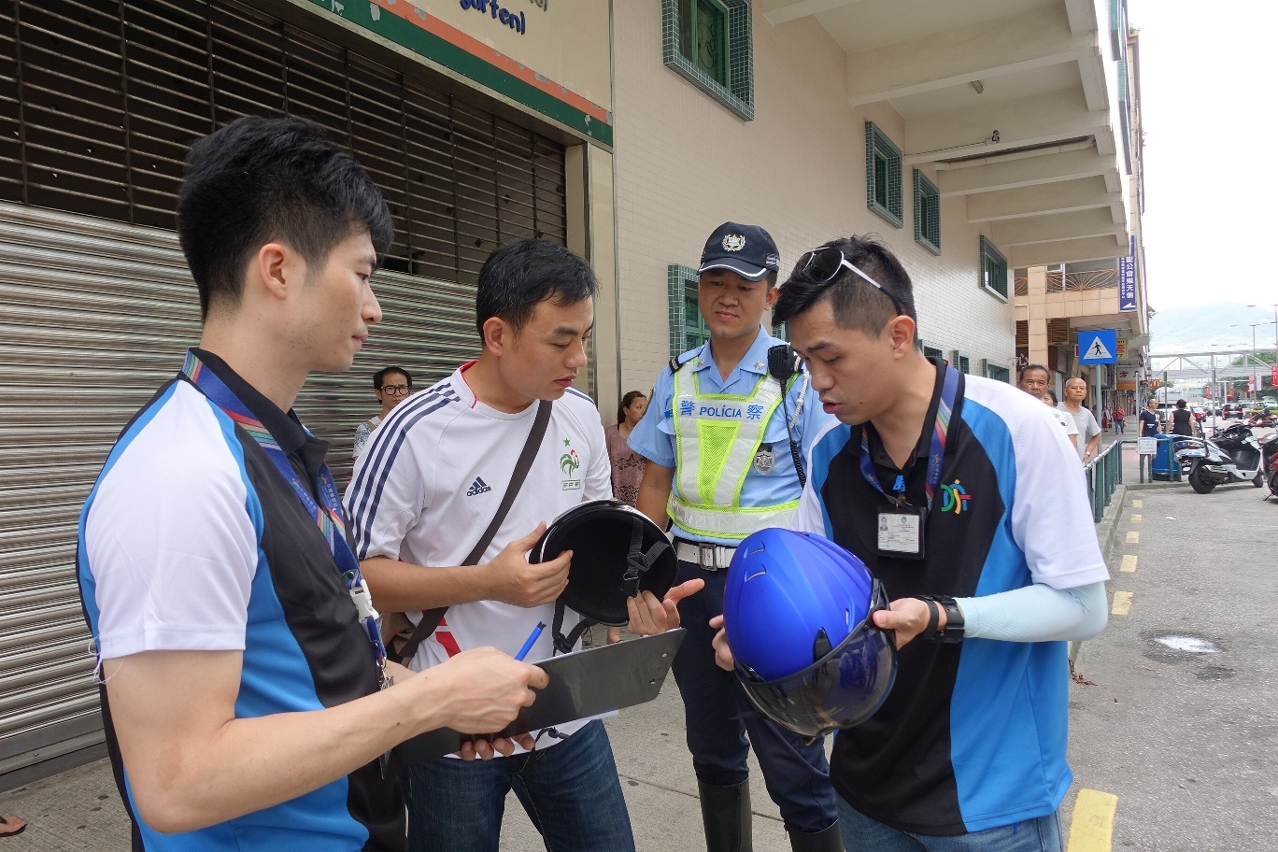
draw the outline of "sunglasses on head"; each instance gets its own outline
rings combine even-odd
[[[891,300],[898,316],[905,315],[905,311],[897,298],[859,268],[847,260],[841,249],[833,246],[826,246],[809,251],[800,258],[799,269],[809,275],[816,284],[828,284],[845,268],[851,271]]]

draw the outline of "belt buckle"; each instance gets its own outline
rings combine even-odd
[[[719,566],[716,557],[716,545],[703,542],[698,542],[698,559],[701,566],[704,570],[715,571],[719,570]]]

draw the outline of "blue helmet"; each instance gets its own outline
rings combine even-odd
[[[823,537],[780,529],[764,529],[746,538],[737,549],[729,569],[724,600],[724,627],[737,664],[737,674],[749,698],[761,712],[786,728],[808,737],[859,724],[873,714],[884,701],[895,678],[897,655],[893,633],[876,627],[870,617],[875,610],[888,608],[886,593],[857,556]]]

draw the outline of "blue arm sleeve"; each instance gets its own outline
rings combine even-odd
[[[965,619],[964,637],[981,638],[1017,642],[1078,641],[1091,638],[1099,634],[1107,622],[1107,602],[1103,581],[1089,585],[1061,590],[1040,583],[983,597],[956,599]]]

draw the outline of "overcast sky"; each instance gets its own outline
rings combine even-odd
[[[1278,237],[1278,212],[1268,160],[1278,144],[1273,108],[1278,4],[1265,0],[1237,0],[1207,3],[1184,0],[1128,0],[1129,23],[1140,30],[1140,67],[1145,146],[1145,194],[1144,234],[1149,302],[1156,309],[1223,302],[1268,303],[1278,302],[1278,273],[1272,253]]]

